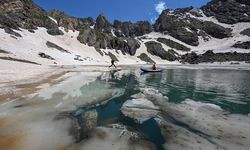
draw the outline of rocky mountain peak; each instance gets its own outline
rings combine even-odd
[[[175,38],[185,43],[190,45],[195,46],[199,45],[199,37],[201,37],[205,40],[206,40],[210,37],[218,38],[221,39],[226,38],[231,36],[231,30],[223,27],[210,21],[205,21],[198,19],[201,15],[201,10],[197,9],[194,9],[193,7],[189,7],[187,8],[183,8],[172,10],[168,9],[162,12],[162,13],[157,20],[154,26],[155,31],[170,35]]]
[[[151,24],[147,21],[139,21],[135,23],[129,22],[123,22],[116,20],[114,22],[113,28],[114,26],[116,36],[121,37],[130,37],[141,36],[145,34],[147,34],[153,31],[153,28]]]
[[[94,25],[95,23],[94,19],[90,17],[86,18],[80,18],[72,17],[68,15],[61,11],[57,10],[53,10],[49,12],[48,15],[55,19],[57,22],[58,26],[63,27],[66,31],[71,30],[75,31],[76,30],[80,30],[84,27],[86,26],[89,27]]]
[[[95,29],[102,30],[110,30],[112,27],[112,25],[104,15],[105,14],[100,14],[96,19]]]
[[[211,16],[215,16],[218,20],[220,22],[230,24],[234,24],[240,22],[250,22],[250,1],[248,0],[213,0],[201,8],[206,16],[210,17]]]

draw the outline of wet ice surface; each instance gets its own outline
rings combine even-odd
[[[204,150],[219,149],[226,149],[230,150],[241,149],[249,149],[250,145],[250,117],[246,114],[250,113],[250,104],[249,100],[250,94],[249,84],[250,82],[249,71],[242,70],[238,71],[232,70],[189,70],[173,68],[161,74],[148,74],[140,75],[137,69],[126,68],[121,71],[113,73],[98,71],[91,72],[87,71],[69,72],[58,79],[55,84],[46,84],[40,85],[41,89],[35,93],[20,98],[0,105],[0,150],[56,150],[65,149],[69,150],[92,149],[165,149],[200,149]],[[161,139],[165,137],[165,141]]]
[[[73,143],[74,139],[68,130],[71,128],[72,120],[66,117],[60,120],[54,119],[62,113],[74,111],[80,106],[100,103],[108,100],[123,93],[123,89],[113,88],[107,82],[96,79],[103,73],[99,72],[92,73],[90,72],[84,72],[69,73],[61,77],[62,81],[54,85],[48,84],[41,85],[42,89],[33,94],[0,105],[0,125],[1,129],[0,134],[0,145],[1,149],[21,149],[28,150],[57,149],[65,147]]]

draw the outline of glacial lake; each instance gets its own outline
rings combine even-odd
[[[189,100],[206,103],[214,104],[219,106],[224,110],[232,114],[239,114],[246,115],[250,114],[250,70],[236,69],[218,69],[216,68],[192,69],[164,67],[166,69],[161,73],[142,73],[138,68],[134,67],[130,68],[124,67],[122,71],[116,72],[111,72],[107,71],[103,72],[98,70],[92,71],[73,71],[66,74],[59,78],[56,83],[42,85],[39,90],[34,93],[7,103],[0,105],[0,119],[9,122],[9,126],[3,126],[0,133],[2,135],[8,136],[8,134],[13,134],[6,131],[24,132],[27,137],[27,141],[15,142],[17,145],[21,143],[23,145],[31,139],[38,143],[37,146],[24,146],[26,150],[37,149],[43,149],[45,144],[45,149],[56,149],[57,146],[63,143],[68,143],[68,145],[75,143],[70,138],[63,140],[60,139],[64,134],[68,136],[67,128],[52,124],[54,120],[66,112],[78,122],[83,123],[80,117],[87,111],[93,110],[97,112],[96,126],[106,126],[112,124],[121,124],[142,135],[147,140],[151,142],[155,145],[157,150],[164,149],[162,145],[167,141],[162,135],[159,127],[154,119],[150,119],[142,124],[139,123],[128,117],[124,116],[120,110],[125,101],[133,99],[133,95],[139,93],[142,88],[150,88],[158,90],[162,94],[167,97],[169,102],[175,104],[180,104],[184,101]],[[49,128],[52,130],[55,126],[59,130],[55,132],[48,130],[47,136],[42,132],[42,128]],[[40,138],[46,138],[51,132],[53,140],[62,142],[51,143],[49,138],[46,140]],[[27,130],[35,131],[34,133],[26,131]],[[36,126],[42,126],[38,130]],[[1,144],[1,149],[5,145]],[[35,134],[43,134],[41,136]]]

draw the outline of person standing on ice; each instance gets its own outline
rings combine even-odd
[[[110,64],[109,68],[113,66],[116,68],[117,68],[114,63],[115,63],[115,60],[112,59],[111,62],[111,66]]]

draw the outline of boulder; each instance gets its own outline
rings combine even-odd
[[[42,58],[50,59],[51,60],[56,60],[54,58],[44,53],[40,52],[38,55]]]

